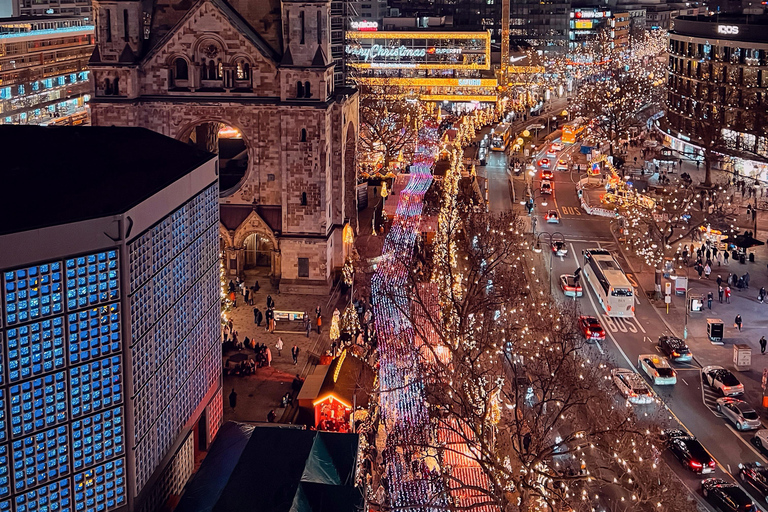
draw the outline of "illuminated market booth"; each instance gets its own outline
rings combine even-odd
[[[367,364],[346,349],[328,365],[317,365],[313,373],[307,377],[298,395],[299,411],[298,422],[312,426],[319,430],[342,432],[351,432],[351,418],[353,411],[366,410],[374,382],[374,372]]]

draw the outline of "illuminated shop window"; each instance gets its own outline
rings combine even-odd
[[[6,333],[7,341],[9,375],[7,379],[11,382],[16,382],[44,374],[64,367],[66,361],[65,357],[63,317],[52,318],[8,329]]]
[[[119,302],[70,314],[67,317],[67,336],[69,351],[69,358],[70,364],[74,364],[87,361],[120,352],[121,347]]]
[[[126,505],[126,479],[124,458],[97,466],[94,468],[75,475],[74,482],[75,507],[78,512],[105,512]]]
[[[67,418],[66,372],[62,371],[10,386],[9,391],[10,413],[11,432],[12,438],[18,438],[49,427],[65,422]]]
[[[66,478],[55,482],[51,483],[42,487],[16,496],[14,500],[16,512],[72,512],[70,481]]]
[[[69,441],[68,430],[66,426],[60,426],[13,442],[12,447],[14,486],[16,492],[23,491],[55,480],[69,473]]]
[[[113,406],[122,402],[122,394],[121,359],[119,355],[109,358],[70,368],[71,412],[73,418],[81,417]]]
[[[58,261],[48,264],[34,266],[4,273],[4,290],[6,301],[6,309],[5,316],[7,325],[13,325],[62,313],[62,282],[61,265]]]
[[[119,299],[117,250],[113,250],[66,260],[67,290],[67,307],[70,311]]]
[[[122,408],[118,407],[107,411],[72,422],[72,431],[73,471],[80,471],[104,462],[115,457],[123,455],[124,449],[124,429]]]

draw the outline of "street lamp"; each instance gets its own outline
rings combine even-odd
[[[566,241],[563,234],[559,232],[550,233],[548,232],[542,232],[535,236],[535,244],[533,249],[537,254],[542,252],[540,241],[541,237],[543,236],[548,237],[549,241],[550,249],[555,239],[556,235],[558,235],[563,243]],[[550,253],[549,264],[549,288],[550,294],[552,291],[552,264],[554,256]]]

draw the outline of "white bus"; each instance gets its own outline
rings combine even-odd
[[[613,317],[634,317],[635,313],[633,287],[618,263],[609,251],[597,248],[584,250],[584,263],[583,272],[587,278],[607,315]]]
[[[504,123],[499,123],[495,128],[491,136],[491,150],[498,151],[506,151],[511,135],[511,125]]]

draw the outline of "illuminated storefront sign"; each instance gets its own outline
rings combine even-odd
[[[611,11],[603,11],[581,10],[577,10],[571,13],[571,17],[574,17],[578,19],[583,18],[611,18]]]
[[[580,29],[591,29],[593,28],[593,24],[592,20],[576,20],[575,23],[575,27],[573,28]]]
[[[717,25],[717,30],[718,34],[731,35],[739,35],[739,27],[734,25]]]
[[[378,22],[374,21],[351,21],[350,25],[352,29],[362,31],[378,31]]]
[[[345,49],[348,65],[359,68],[422,69],[490,69],[490,31],[475,32],[410,31],[378,31],[374,32],[357,30],[346,32],[347,43]]]
[[[480,79],[458,79],[458,85],[461,86],[481,86],[482,80]]]

